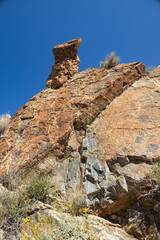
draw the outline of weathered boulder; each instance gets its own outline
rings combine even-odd
[[[52,68],[52,72],[49,76],[47,80],[46,86],[49,87],[57,89],[58,88],[62,86],[67,80],[72,78],[77,72],[78,74],[78,68],[80,61],[79,57],[77,55],[77,50],[79,47],[82,41],[81,38],[79,38],[67,42],[64,44],[59,45],[53,48],[53,52],[55,59],[55,63],[53,67]]]

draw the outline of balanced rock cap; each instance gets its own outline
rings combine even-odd
[[[80,45],[82,42],[81,38],[76,38],[78,39],[74,39],[63,44],[58,45],[53,48],[53,52],[55,59],[55,63],[56,61],[57,60],[62,60],[66,58],[66,57],[71,58],[77,56],[77,51],[80,46]]]

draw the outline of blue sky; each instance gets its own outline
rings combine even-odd
[[[83,0],[79,1],[73,0],[5,0],[0,0],[0,98],[0,114],[9,113],[13,116],[19,108],[29,101],[30,98],[45,88],[46,80],[51,71],[51,67],[54,63],[54,58],[52,52],[52,48],[57,45],[78,37],[82,37],[82,43],[79,49],[80,64],[79,72],[91,67],[99,67],[100,61],[105,60],[105,56],[114,50],[120,58],[122,63],[140,61],[146,65],[151,65],[156,66],[160,65],[160,0],[154,0]]]

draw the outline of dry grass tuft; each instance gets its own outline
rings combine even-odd
[[[120,58],[115,56],[115,54],[113,51],[111,54],[107,56],[105,62],[101,62],[100,64],[100,68],[110,69],[111,68],[117,65],[118,65],[118,64],[120,60]]]
[[[152,175],[153,176],[157,179],[157,180],[160,186],[160,162],[156,163],[153,167],[152,172],[153,170]]]
[[[4,114],[6,115],[1,115],[0,118],[0,134],[1,134],[7,129],[9,124],[11,120],[11,116],[8,114]]]

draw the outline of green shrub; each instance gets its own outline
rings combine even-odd
[[[30,185],[29,186],[28,188],[27,186],[26,195],[29,197],[27,198],[38,200],[43,202],[47,202],[49,193],[49,185],[47,181],[44,177],[40,177],[36,175],[31,181]]]
[[[118,65],[118,64],[120,60],[120,58],[115,56],[115,54],[113,51],[111,54],[107,56],[105,62],[101,62],[100,64],[100,68],[110,69],[111,68],[117,65]]]
[[[36,200],[43,201],[41,202],[46,202],[47,200],[47,196],[49,192],[49,187],[47,182],[48,181],[43,178],[36,176],[32,179],[28,187],[21,186],[20,187],[21,183],[16,174],[14,176],[13,172],[12,174],[5,176],[4,175],[1,179],[3,186],[1,186],[0,197],[0,228],[1,228],[6,232],[11,231],[15,237],[17,234],[20,228],[23,218],[24,220],[27,216],[27,212],[29,208],[34,202]]]

